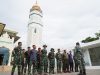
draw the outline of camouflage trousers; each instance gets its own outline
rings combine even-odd
[[[30,61],[29,68],[29,75],[31,75],[31,67],[32,69],[32,73],[33,75],[36,74],[37,68],[37,61]]]
[[[82,71],[85,70],[85,64],[84,59],[79,59],[81,60],[78,60],[79,65],[79,69]]]
[[[46,58],[45,57],[42,61],[42,68],[44,73],[47,73],[48,71],[48,59]]]
[[[24,74],[26,74],[27,67],[28,65],[28,75],[29,73],[29,67],[30,63],[28,59],[27,61],[26,59],[24,69]]]
[[[21,66],[21,71],[22,75],[24,71],[24,65],[25,67],[24,61],[22,61]]]
[[[21,65],[17,64],[13,64],[12,71],[11,70],[11,75],[15,75],[14,74],[16,67],[18,68],[18,75],[21,75],[21,71],[20,73],[21,69]]]
[[[55,59],[50,59],[49,62],[49,73],[54,73],[55,61]]]
[[[43,70],[43,68],[42,63],[38,62],[37,63],[37,70],[38,74],[42,74]]]
[[[62,61],[61,60],[57,60],[57,71],[58,73],[61,72]]]
[[[62,64],[63,62],[62,70],[63,68],[63,72],[69,71],[69,63],[68,59],[64,59],[66,60],[63,60]]]

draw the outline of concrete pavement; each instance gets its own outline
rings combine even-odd
[[[96,70],[87,70],[87,75],[100,75],[100,69]],[[77,75],[78,73],[73,72],[71,73],[67,73],[55,74],[51,74],[54,75]],[[10,75],[10,72],[0,72],[0,75]],[[14,74],[17,75],[17,73]]]

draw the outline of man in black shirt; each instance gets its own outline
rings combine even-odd
[[[29,75],[29,69],[30,57],[30,52],[31,48],[30,47],[26,48],[28,49],[25,53],[25,67],[24,72],[26,75],[26,71],[28,65],[28,75]]]

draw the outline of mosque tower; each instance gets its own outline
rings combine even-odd
[[[41,47],[42,41],[42,27],[43,29],[42,18],[43,16],[42,11],[38,4],[37,5],[37,0],[36,2],[32,7],[30,10],[29,18],[28,29],[28,33],[27,42],[27,46],[33,47],[32,46],[32,45],[36,45],[37,47]]]

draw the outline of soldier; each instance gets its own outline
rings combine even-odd
[[[24,74],[26,74],[26,71],[28,65],[28,75],[29,75],[29,70],[30,58],[30,52],[31,48],[30,47],[26,48],[28,49],[25,53],[25,63]]]
[[[42,75],[42,55],[41,48],[38,48],[37,57],[37,70],[38,74]]]
[[[49,73],[55,74],[54,73],[55,61],[55,56],[54,52],[55,52],[53,48],[51,48],[51,53],[50,51],[48,55],[49,63]]]
[[[74,55],[77,60],[79,65],[80,73],[77,75],[86,75],[85,63],[83,57],[82,50],[79,43],[77,41],[74,53]]]
[[[35,45],[31,46],[34,48],[30,51],[30,60],[29,71],[29,75],[31,74],[31,67],[33,66],[32,74],[35,75],[37,70],[37,53],[36,46]]]
[[[75,65],[74,69],[75,67],[75,72],[78,72],[78,65],[79,65],[76,57],[74,55],[73,57]]]
[[[25,49],[23,49],[21,55],[22,56],[21,61],[21,73],[23,74],[25,63]]]
[[[22,47],[21,49],[22,43],[23,42],[18,42],[18,46],[14,48],[13,52],[12,53],[12,59],[11,64],[13,65],[11,73],[11,75],[15,75],[14,74],[16,67],[18,67],[18,75],[21,75],[20,70],[21,72],[21,55]]]
[[[63,67],[63,71],[64,73],[69,72],[69,65],[68,56],[68,52],[67,54],[65,49],[62,55],[62,59]],[[66,71],[66,69],[67,69],[67,70]]]
[[[57,73],[61,73],[62,60],[62,54],[60,53],[60,49],[58,49],[58,53],[57,51],[56,55],[57,67]]]
[[[43,48],[41,52],[42,52],[42,63],[44,74],[47,74],[48,68],[48,61],[47,52],[47,48],[46,50],[47,46],[48,45],[43,45]]]

